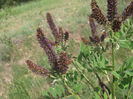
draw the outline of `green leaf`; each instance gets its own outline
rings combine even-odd
[[[77,65],[80,70],[83,70],[84,69],[80,63],[78,61],[74,61],[74,64]]]
[[[57,97],[56,94],[55,90],[53,89],[55,88],[49,88],[49,91],[51,95],[55,98]]]
[[[123,65],[121,66],[122,72],[125,70],[129,69],[133,69],[133,56],[131,57],[125,61]]]
[[[80,52],[80,54],[78,56],[78,61],[81,62],[82,60],[82,52]]]
[[[133,76],[133,70],[126,70],[128,71],[124,71],[124,73],[130,76]]]
[[[60,88],[60,86],[56,86],[55,89],[58,96],[61,97],[63,93],[62,92]]]
[[[94,92],[94,96],[95,94],[94,99],[100,99],[100,97],[97,92]]]
[[[88,53],[90,49],[88,45],[87,47],[84,43],[80,43],[80,54],[82,55],[83,53],[84,56],[88,56]]]
[[[132,78],[128,76],[128,77],[123,78],[120,84],[119,85],[119,86],[121,89],[125,89],[129,86],[129,82],[130,83]]]
[[[43,96],[49,96],[47,92],[48,91],[43,90],[42,93]]]
[[[106,93],[104,93],[104,99],[108,99],[108,97]]]
[[[75,84],[73,87],[73,88],[75,92],[76,93],[80,92],[82,89],[82,85],[80,84]]]
[[[120,79],[121,76],[116,72],[114,71],[111,73],[118,79]]]
[[[132,42],[129,40],[119,40],[119,43],[120,47],[125,48],[131,49]]]
[[[108,71],[112,71],[113,70],[113,66],[104,66],[106,67],[101,69]]]
[[[62,92],[62,94],[65,94],[65,90],[63,86],[61,85],[60,84],[60,89]]]
[[[96,92],[97,92],[101,89],[99,87],[95,87],[94,90]]]

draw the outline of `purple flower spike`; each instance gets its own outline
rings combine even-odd
[[[29,60],[26,61],[26,62],[30,70],[35,73],[43,76],[45,75],[46,76],[50,76],[50,74],[49,70],[46,69],[37,65],[31,61]]]
[[[69,32],[66,31],[64,34],[64,41],[67,41],[69,38]]]
[[[108,2],[107,7],[108,10],[106,11],[108,11],[107,14],[108,21],[111,21],[112,22],[116,16],[117,12],[117,0],[107,0],[107,4]]]
[[[96,37],[94,36],[97,35],[96,26],[92,17],[93,16],[89,16],[89,20],[90,26],[91,27],[92,37]]]
[[[48,57],[50,64],[53,69],[56,67],[58,59],[55,52],[52,47],[52,46],[49,41],[45,36],[43,32],[39,27],[37,30],[37,38],[40,44],[40,45],[45,51]]]
[[[57,29],[55,24],[50,13],[47,13],[46,18],[47,16],[47,21],[49,25],[51,30],[52,30],[52,34],[54,35],[56,42],[59,42],[60,40],[60,35],[58,29]]]
[[[100,9],[95,0],[92,0],[91,5],[92,12],[92,16],[95,20],[96,18],[96,20],[99,24],[104,25],[106,24],[106,19],[102,13]]]
[[[115,32],[117,32],[121,29],[122,21],[118,18],[114,20],[112,26],[112,30]]]
[[[64,37],[64,33],[62,27],[59,27],[59,33],[61,37],[61,42],[63,42]]]
[[[127,8],[125,8],[125,10],[123,12],[121,16],[123,22],[124,21],[130,16],[133,15],[133,0],[130,4],[130,6],[129,4]]]
[[[61,73],[64,74],[65,74],[68,69],[68,60],[69,62],[67,53],[63,52],[62,53],[61,51],[60,56],[58,63],[58,68],[57,66],[56,71]]]

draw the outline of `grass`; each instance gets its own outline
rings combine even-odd
[[[49,85],[46,78],[39,76],[37,76],[30,72],[27,67],[25,63],[25,59],[30,59],[37,63],[38,64],[45,67],[50,68],[47,57],[46,56],[42,48],[40,48],[35,35],[37,26],[38,27],[42,27],[48,37],[53,38],[52,35],[45,18],[46,12],[50,12],[52,15],[54,19],[57,26],[61,26],[65,29],[63,30],[68,30],[70,33],[70,46],[68,50],[69,52],[74,54],[75,55],[79,52],[79,48],[80,36],[85,36],[87,39],[90,32],[90,29],[88,23],[88,16],[91,12],[90,11],[90,0],[36,0],[38,1],[34,1],[10,8],[7,8],[3,10],[1,10],[0,15],[0,70],[0,95],[2,99],[23,99],[24,96],[25,98],[26,99],[37,99],[41,97],[42,95],[42,90],[43,90],[47,89]],[[104,11],[104,15],[105,13],[106,5],[104,2],[107,0],[101,0],[99,1],[97,0],[100,5],[100,9],[101,7]],[[120,12],[124,9],[123,7],[128,2],[121,2],[123,3],[119,3],[119,12]],[[75,46],[75,49],[73,49],[73,46]]]

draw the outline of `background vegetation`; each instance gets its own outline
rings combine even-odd
[[[0,8],[1,8],[9,6],[17,5],[23,2],[33,1],[31,0],[0,0]]]
[[[88,34],[90,34],[90,29],[88,23],[88,16],[91,12],[90,11],[90,0],[36,0],[38,1],[34,1],[10,8],[1,9],[0,12],[0,97],[3,99],[23,99],[24,96],[25,98],[26,99],[39,99],[43,98],[43,91],[48,88],[53,85],[52,84],[51,80],[47,79],[44,77],[38,76],[30,72],[27,67],[25,63],[25,60],[30,59],[37,63],[39,65],[45,66],[45,67],[49,68],[49,66],[47,58],[45,54],[38,43],[36,39],[35,32],[36,34],[36,29],[38,26],[42,27],[45,32],[46,36],[52,39],[52,35],[50,34],[50,30],[46,22],[46,12],[50,12],[54,18],[55,22],[58,26],[63,26],[63,28],[69,31],[70,31],[70,38],[69,42],[70,42],[69,52],[75,55],[80,52],[79,51],[79,47],[80,37],[85,36],[88,40]],[[121,61],[129,57],[130,55],[129,51],[125,48],[122,48],[117,51],[116,56],[118,56],[117,59],[121,64]],[[124,8],[129,4],[130,0],[119,0],[118,8],[119,12],[123,11]],[[103,11],[105,15],[106,13],[106,0],[97,0],[98,4]],[[5,4],[2,2],[7,0],[0,0],[1,7]],[[117,91],[117,94],[121,95],[120,91]],[[89,97],[87,93],[84,97]],[[5,3],[10,4],[8,1]],[[133,25],[131,28],[133,29]],[[94,80],[94,79],[90,77],[90,78]],[[118,99],[122,99],[121,97]],[[100,28],[99,31],[101,31]],[[72,68],[72,66],[69,67]],[[16,1],[17,2],[20,0]],[[103,27],[98,27],[101,28]]]

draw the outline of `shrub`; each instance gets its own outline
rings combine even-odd
[[[92,0],[91,5],[92,13],[89,17],[89,21],[91,29],[92,35],[88,40],[82,37],[83,44],[81,41],[80,48],[80,52],[77,57],[71,56],[67,51],[67,45],[66,41],[68,40],[69,34],[68,32],[63,32],[62,28],[58,29],[54,23],[50,13],[47,13],[47,21],[49,25],[53,35],[56,41],[51,41],[47,39],[43,32],[39,27],[37,30],[37,38],[39,42],[41,47],[43,48],[45,52],[48,57],[51,68],[52,69],[48,69],[41,67],[29,60],[26,61],[27,64],[30,70],[35,73],[40,75],[49,77],[49,78],[53,79],[52,87],[50,87],[48,91],[43,91],[43,96],[44,94],[45,99],[81,99],[86,99],[85,95],[88,94],[86,98],[91,97],[90,99],[115,99],[119,97],[117,94],[117,90],[126,91],[128,92],[124,94],[118,93],[124,96],[120,98],[128,99],[130,98],[133,73],[133,56],[125,60],[120,64],[115,60],[116,56],[116,51],[118,50],[117,45],[121,47],[119,48],[125,47],[131,51],[133,48],[133,43],[132,38],[133,33],[130,29],[132,25],[132,21],[128,20],[128,24],[124,24],[124,22],[127,18],[133,14],[133,0],[125,9],[121,15],[117,16],[117,0],[107,0],[107,19],[103,14],[96,1]],[[95,20],[100,25],[104,25],[104,31],[99,35],[96,29]],[[70,68],[68,64],[73,63],[74,68]],[[54,45],[58,49],[57,52],[54,48]],[[92,95],[90,94],[92,91]],[[72,57],[72,62],[71,60]],[[93,77],[93,82],[92,80]]]
[[[7,6],[5,7],[7,7],[18,4],[22,2],[26,2],[31,1],[33,0],[0,0],[0,8]]]

